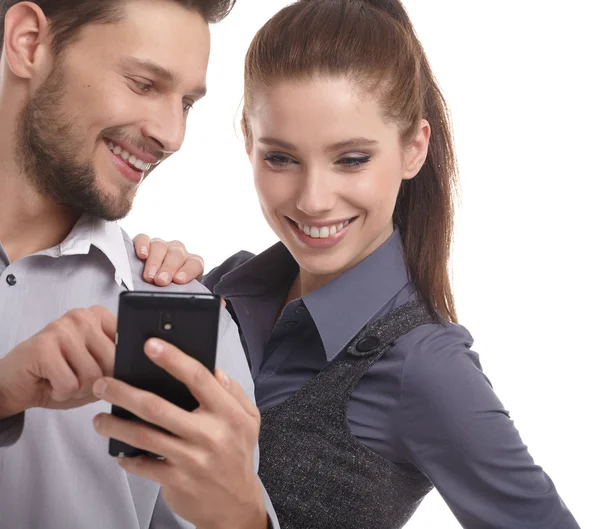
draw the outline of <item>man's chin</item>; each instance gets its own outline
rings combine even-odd
[[[132,203],[130,203],[125,207],[114,209],[107,209],[97,216],[107,221],[117,221],[122,219],[126,217],[130,212],[132,208]]]
[[[133,199],[126,199],[122,197],[112,198],[105,196],[91,204],[88,204],[83,207],[80,207],[81,213],[86,213],[92,216],[100,218],[107,221],[116,221],[125,218],[131,211],[133,204]]]

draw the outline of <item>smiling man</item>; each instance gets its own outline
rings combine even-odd
[[[254,403],[252,382],[236,328],[224,310],[220,323],[216,378],[180,351],[161,342],[148,343],[146,352],[156,363],[186,384],[203,406],[191,414],[113,379],[117,298],[123,289],[152,288],[142,282],[142,263],[135,259],[132,243],[113,221],[127,215],[139,186],[152,167],[182,146],[189,108],[205,94],[210,41],[209,24],[221,20],[232,8],[233,0],[43,0],[32,2],[0,0],[0,529],[213,528],[263,529],[276,520],[256,474],[259,415]],[[108,436],[166,456],[164,460],[116,460],[108,456]],[[108,414],[111,402],[126,408],[169,431],[171,435],[137,424],[122,422]],[[194,283],[169,289],[201,292],[204,287]]]

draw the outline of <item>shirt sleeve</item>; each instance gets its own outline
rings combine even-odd
[[[194,529],[194,525],[186,521],[182,518],[171,511],[160,492],[158,496],[150,524],[149,529]]]
[[[254,403],[255,402],[254,385],[244,351],[239,338],[239,334],[235,323],[227,312],[223,307],[222,309],[220,337],[219,339],[217,353],[217,366],[225,371],[230,377],[238,382],[244,390],[249,399]],[[278,529],[280,527],[272,504],[266,491],[261,482],[261,486],[269,520],[269,528]],[[257,444],[254,454],[254,469],[258,474],[259,462],[259,448]]]
[[[481,368],[477,354],[470,350],[471,340],[469,333],[458,325],[423,325],[412,332],[403,370],[398,437],[412,461],[431,481],[463,527],[469,529],[575,529],[579,526],[559,496],[551,478],[534,462],[509,415],[496,395]]]
[[[24,427],[25,411],[14,416],[1,420],[0,421],[0,448],[11,446],[17,442],[21,436]]]

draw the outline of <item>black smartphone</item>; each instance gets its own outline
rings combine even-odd
[[[219,297],[209,294],[200,294],[134,291],[121,293],[119,301],[114,377],[138,388],[154,393],[187,411],[193,411],[199,404],[189,391],[186,386],[151,361],[144,352],[144,345],[149,338],[159,338],[172,344],[201,363],[214,373],[218,335],[219,317],[221,302]],[[113,456],[134,457],[140,455],[157,456],[111,438],[109,442],[109,453]],[[120,418],[147,423],[128,411],[113,405],[112,414]]]

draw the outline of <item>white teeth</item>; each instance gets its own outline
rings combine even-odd
[[[139,170],[144,171],[148,171],[152,168],[152,164],[145,163],[145,162],[124,150],[119,145],[115,145],[111,142],[106,142],[109,148],[115,155],[119,155],[123,160],[129,163],[134,167]]]
[[[343,230],[347,226],[350,224],[350,219],[342,223],[328,227],[320,227],[322,228],[313,227],[299,223],[296,223],[298,229],[306,234],[312,238],[327,238]]]

